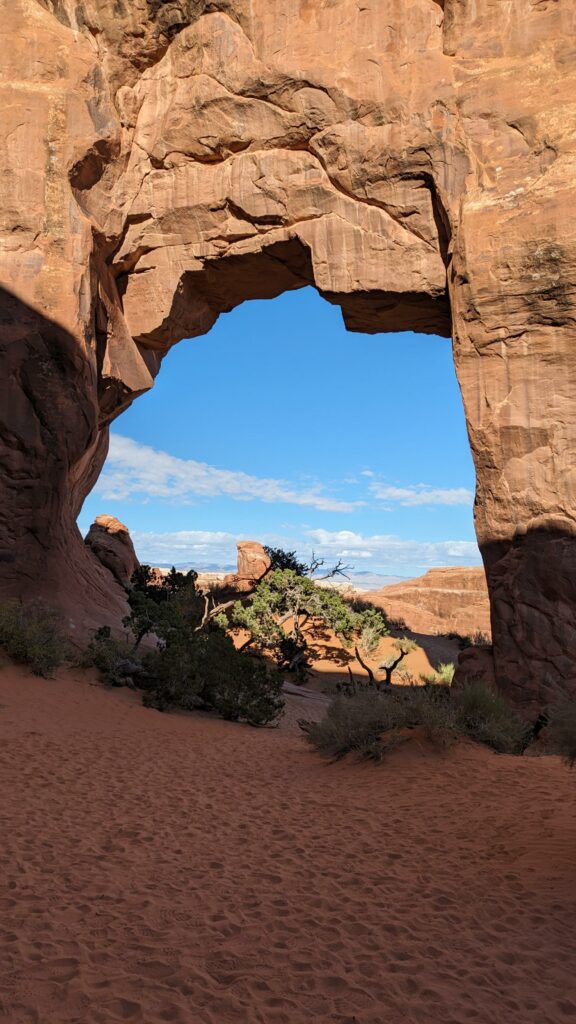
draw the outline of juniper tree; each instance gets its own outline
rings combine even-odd
[[[273,653],[280,665],[305,675],[309,658],[309,646],[303,630],[310,619],[321,623],[332,630],[346,649],[354,643],[360,644],[368,656],[374,651],[380,638],[389,632],[384,616],[376,609],[371,608],[361,612],[354,611],[338,591],[321,587],[310,576],[300,575],[295,569],[276,569],[270,571],[258,585],[249,600],[239,601],[233,606],[231,620],[234,625],[247,630],[250,634],[241,649],[252,647]]]

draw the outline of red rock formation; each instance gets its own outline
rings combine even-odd
[[[391,619],[403,619],[410,630],[423,633],[443,633],[454,632],[463,635],[472,635],[478,631],[490,636],[490,609],[484,569],[456,567],[432,569],[420,577],[395,584],[364,594],[365,598],[383,609]]]
[[[0,489],[0,594],[45,594],[71,602],[78,615],[106,601],[107,579],[75,530],[75,517],[103,465],[109,423],[152,383],[164,354],[178,339],[207,332],[218,316],[243,301],[311,283],[342,310],[348,328],[363,331],[414,329],[451,335],[477,474],[476,527],[488,575],[497,678],[507,688],[576,686],[576,361],[573,342],[576,294],[576,118],[575,5],[567,0],[508,0],[504,18],[500,0],[249,0],[153,0],[129,4],[121,0],[1,0],[1,241]]]
[[[96,518],[85,538],[85,542],[105,568],[109,570],[120,585],[124,586],[129,583],[133,573],[140,563],[136,555],[128,529],[115,517],[108,515],[101,515]]]
[[[236,573],[225,576],[222,582],[223,588],[231,588],[240,592],[250,592],[271,566],[271,561],[264,548],[260,543],[253,541],[244,541],[237,544],[238,559]]]

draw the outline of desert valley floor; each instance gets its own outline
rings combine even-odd
[[[117,1022],[200,1024],[459,1024],[553,1024],[576,1019],[576,776],[554,758],[507,758],[465,744],[445,756],[407,742],[382,764],[326,763],[308,749],[289,720],[281,730],[257,730],[197,716],[164,715],[143,708],[133,692],[104,690],[88,675],[69,672],[47,682],[6,666],[0,673],[1,864],[0,883],[0,1021],[14,1024],[111,1024]]]

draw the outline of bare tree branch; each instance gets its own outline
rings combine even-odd
[[[349,580],[348,574],[351,570],[353,566],[345,564],[342,560],[338,560],[334,567],[328,571],[325,575],[319,577],[314,581],[317,582],[327,580],[339,575]],[[312,562],[309,568],[311,575],[324,564],[324,559],[316,559],[313,553],[312,558]]]
[[[380,669],[384,670],[385,674],[384,685],[388,686],[392,686],[391,680],[392,674],[397,667],[409,652],[407,651],[401,651],[397,659],[390,664],[389,665],[385,664],[379,666]]]
[[[362,658],[359,651],[358,646],[355,646],[355,654],[356,658],[362,667],[367,673],[371,684],[375,684],[375,679],[373,671],[370,667]]]

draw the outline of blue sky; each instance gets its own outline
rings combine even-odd
[[[224,566],[234,564],[236,539],[253,539],[296,549],[306,557],[313,550],[330,560],[342,557],[357,570],[404,576],[417,575],[436,565],[480,564],[472,522],[474,475],[449,340],[410,333],[371,335],[346,333],[339,308],[326,302],[310,287],[271,300],[247,302],[221,317],[208,336],[181,342],[168,354],[152,391],[138,399],[113,425],[110,453],[103,473],[78,518],[83,532],[102,511],[115,515],[129,527],[142,562]]]

